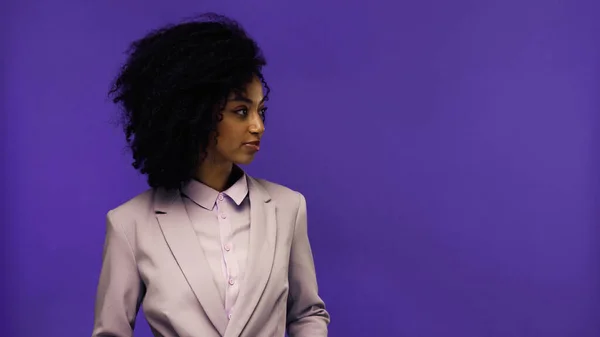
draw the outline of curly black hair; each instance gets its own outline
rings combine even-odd
[[[128,57],[112,86],[109,94],[113,102],[121,106],[122,113],[121,118],[128,146],[133,156],[133,167],[147,176],[147,183],[153,188],[177,189],[192,178],[196,169],[205,156],[211,133],[216,135],[216,127],[222,116],[222,110],[231,92],[240,92],[256,76],[262,81],[267,99],[269,88],[262,73],[266,61],[259,46],[236,21],[222,15],[207,12],[192,20],[161,28],[132,43],[127,53]]]

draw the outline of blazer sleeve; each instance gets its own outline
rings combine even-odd
[[[287,318],[287,330],[289,337],[326,337],[328,333],[328,325],[330,321],[329,313],[327,312],[323,301],[318,294],[318,288],[313,257],[307,231],[307,217],[306,202],[305,197],[299,193],[299,206],[295,224],[294,235],[292,241],[289,266],[289,288]]]
[[[136,318],[144,291],[144,287],[139,275],[133,251],[121,224],[113,222],[112,211],[106,215],[106,235],[104,245],[102,263],[99,279],[96,298],[93,330],[92,337],[132,337]]]

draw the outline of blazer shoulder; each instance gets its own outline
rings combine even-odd
[[[107,215],[111,220],[119,222],[123,224],[130,223],[134,223],[154,213],[153,208],[154,200],[156,192],[154,189],[149,189],[133,197],[109,211]]]
[[[294,205],[298,205],[299,201],[305,197],[301,192],[280,184],[269,181],[265,179],[258,178],[254,178],[258,184],[266,190],[274,201],[275,201],[279,204]]]

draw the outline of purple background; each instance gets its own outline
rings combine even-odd
[[[438,0],[406,1],[163,1],[4,0],[0,18],[2,37],[2,98],[3,184],[2,220],[8,263],[4,265],[4,324],[1,336],[85,336],[91,333],[95,289],[100,266],[105,212],[145,189],[145,180],[132,169],[120,130],[111,124],[116,110],[106,99],[106,91],[123,58],[128,42],[155,27],[208,9],[237,17],[262,44],[270,63],[266,73],[273,89],[264,148],[248,172],[300,190],[308,197],[310,231],[322,294],[332,314],[331,336],[490,337],[527,336],[600,337],[600,181],[599,95],[600,83],[599,10],[597,1]],[[151,336],[145,322],[140,321],[137,336]]]

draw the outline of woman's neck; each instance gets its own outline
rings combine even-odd
[[[225,190],[230,187],[230,177],[233,170],[233,163],[216,163],[209,160],[204,160],[196,172],[195,179],[212,188],[220,192]]]

